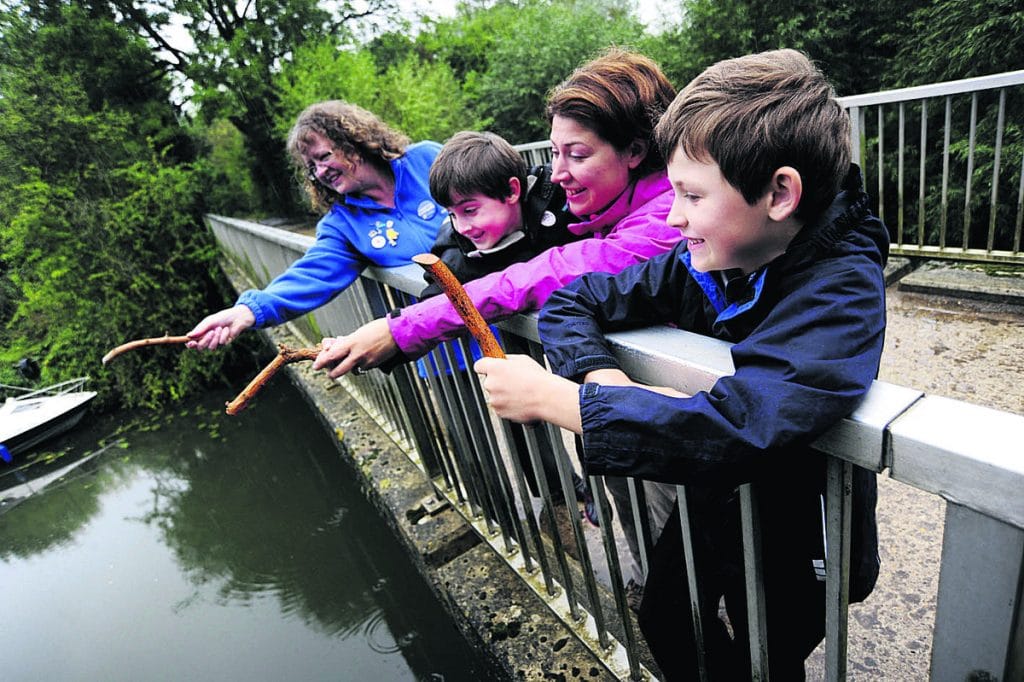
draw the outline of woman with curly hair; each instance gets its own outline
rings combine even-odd
[[[366,264],[388,267],[408,264],[413,255],[429,251],[446,213],[430,196],[428,181],[429,168],[440,149],[439,143],[428,141],[411,144],[408,138],[362,108],[339,100],[315,103],[300,114],[289,135],[287,149],[313,207],[324,214],[316,227],[316,241],[306,254],[261,290],[243,291],[235,305],[205,317],[190,333],[189,347],[211,350],[230,342],[248,328],[274,326],[324,305],[355,281]]]

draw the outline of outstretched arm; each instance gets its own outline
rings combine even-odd
[[[231,342],[241,333],[255,324],[255,317],[251,309],[245,305],[239,304],[207,316],[194,327],[187,335],[191,340],[185,346],[193,349],[212,350]]]
[[[394,355],[398,351],[387,325],[386,318],[378,318],[364,325],[349,335],[333,338],[329,337],[322,340],[322,350],[313,363],[313,370],[326,369],[332,378],[338,378],[354,370],[363,370],[376,367]]]

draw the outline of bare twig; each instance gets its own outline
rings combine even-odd
[[[314,360],[321,351],[321,345],[310,348],[293,349],[283,344],[279,344],[279,354],[266,366],[258,374],[238,395],[235,399],[226,404],[226,413],[233,416],[245,408],[255,395],[270,379],[278,370],[286,364],[301,361]]]
[[[187,336],[170,336],[166,334],[162,337],[139,339],[127,342],[112,349],[102,358],[102,364],[106,364],[119,355],[127,351],[146,346],[157,345],[184,344],[193,339]]]
[[[462,319],[470,333],[477,342],[486,357],[505,358],[505,354],[490,329],[461,284],[442,260],[434,254],[426,253],[414,256],[412,260],[421,266],[431,274]]]

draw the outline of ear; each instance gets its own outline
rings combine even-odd
[[[799,205],[802,195],[802,179],[800,174],[794,167],[784,166],[774,172],[770,185],[770,201],[768,209],[768,217],[777,222],[781,222],[794,215]]]
[[[521,195],[521,184],[518,177],[511,177],[509,181],[509,194],[504,201],[511,205],[519,202]]]
[[[639,138],[635,138],[629,145],[626,151],[627,157],[627,164],[630,170],[637,168],[643,161],[646,157],[649,150],[648,142]]]

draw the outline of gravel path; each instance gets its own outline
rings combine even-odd
[[[892,286],[887,293],[888,328],[880,375],[882,381],[922,390],[928,394],[952,398],[1024,415],[1024,307],[905,293]],[[884,475],[880,477],[879,518],[882,570],[877,588],[865,603],[851,606],[848,680],[896,680],[903,682],[928,679],[945,509],[944,500],[893,481]],[[808,679],[822,679],[821,648],[808,664]]]

